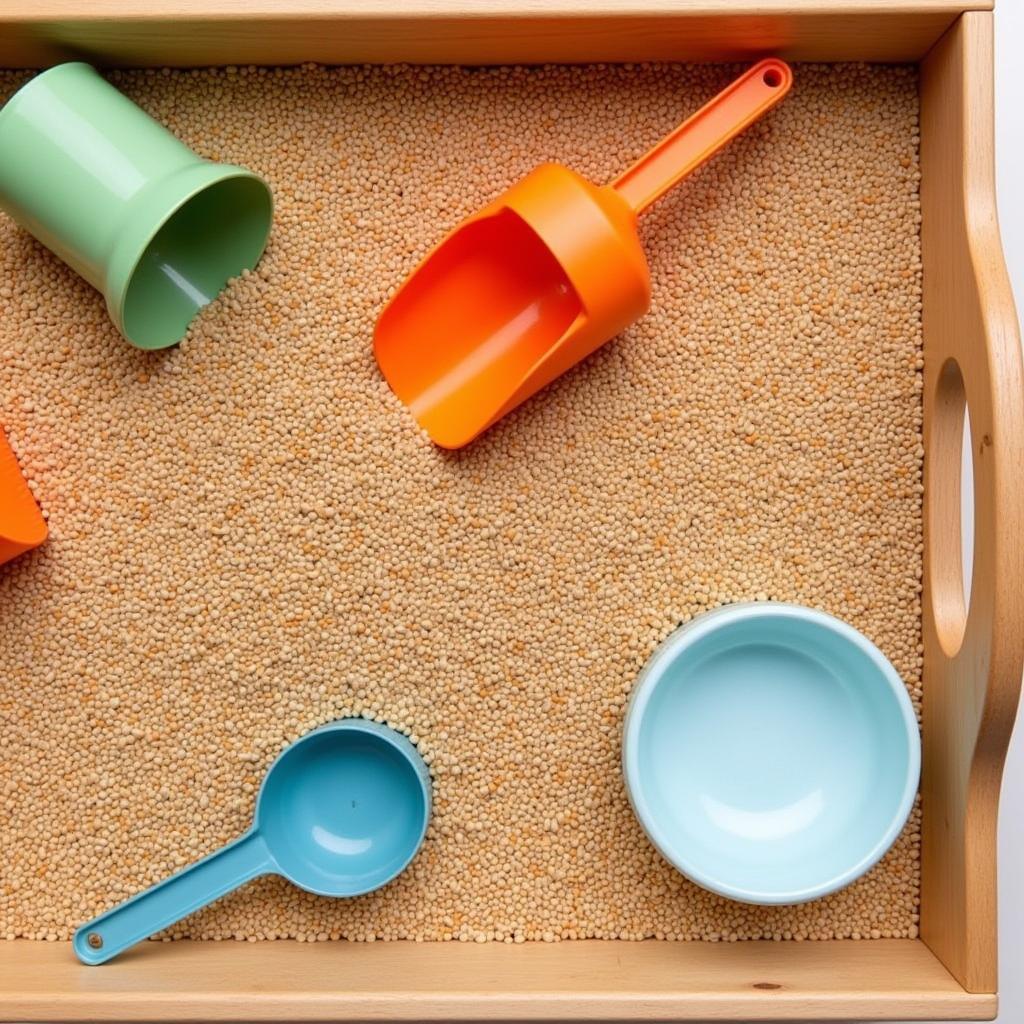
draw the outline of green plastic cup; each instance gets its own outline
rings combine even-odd
[[[221,291],[228,279],[256,265],[266,245],[272,218],[272,197],[266,182],[245,168],[204,161],[106,81],[90,65],[75,62],[58,65],[32,79],[0,109],[0,207],[104,294],[111,318],[129,342],[143,349],[160,349],[180,342],[195,314]]]

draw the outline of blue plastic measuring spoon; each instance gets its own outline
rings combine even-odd
[[[284,750],[269,769],[258,794],[253,826],[241,838],[78,928],[72,945],[81,962],[97,966],[254,878],[277,873],[307,891],[326,896],[351,897],[377,889],[396,877],[412,860],[424,839],[429,819],[431,799],[429,770],[415,747],[404,735],[377,723],[353,717],[328,724],[305,735]]]

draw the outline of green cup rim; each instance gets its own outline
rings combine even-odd
[[[121,334],[134,346],[146,350],[156,350],[173,346],[182,340],[194,316],[176,338],[158,345],[142,344],[130,335],[124,323],[124,309],[133,279],[150,245],[162,229],[186,206],[199,195],[222,182],[234,180],[250,180],[262,186],[267,203],[263,236],[257,251],[250,254],[243,264],[229,274],[229,278],[256,266],[265,251],[273,224],[274,202],[272,190],[260,175],[239,166],[213,162],[197,156],[195,163],[166,178],[155,186],[152,202],[165,190],[174,197],[166,211],[157,222],[147,224],[144,230],[135,232],[128,227],[121,235],[110,260],[104,291],[107,298],[108,312]],[[194,179],[182,192],[181,180]]]

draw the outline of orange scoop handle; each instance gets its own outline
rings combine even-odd
[[[744,129],[778,103],[787,93],[792,83],[792,70],[783,60],[773,58],[760,61],[734,81],[616,179],[611,185],[638,214],[712,156]]]

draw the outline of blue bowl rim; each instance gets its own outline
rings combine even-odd
[[[651,656],[636,680],[626,714],[622,747],[622,765],[628,797],[635,814],[651,842],[668,862],[692,881],[717,894],[741,902],[766,905],[789,905],[811,901],[844,888],[876,865],[899,837],[913,807],[920,779],[920,734],[916,714],[902,679],[880,649],[851,625],[823,611],[785,602],[763,601],[731,604],[705,612],[674,630]],[[885,830],[868,853],[840,874],[818,885],[785,892],[759,891],[730,884],[708,874],[677,851],[659,826],[643,797],[639,761],[640,732],[647,706],[669,666],[694,643],[721,628],[749,619],[781,617],[801,620],[834,633],[866,654],[889,686],[899,708],[907,739],[908,765],[900,802]]]

